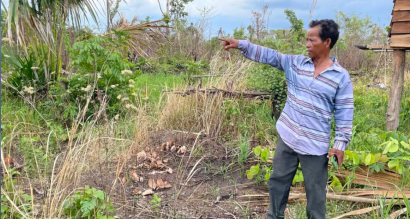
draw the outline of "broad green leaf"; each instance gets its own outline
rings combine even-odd
[[[372,154],[368,154],[365,159],[365,163],[364,161],[365,165],[366,165],[368,166],[374,163],[375,161],[375,156]]]
[[[265,180],[269,180],[270,176],[270,173],[266,173],[265,176]]]
[[[343,187],[339,179],[335,176],[333,176],[333,180],[331,184],[330,183],[330,187],[334,189],[334,190],[338,192],[342,192],[343,191]]]
[[[396,159],[410,161],[410,157],[406,156],[401,156],[399,157],[394,158]]]
[[[390,145],[391,147],[392,142],[388,142],[388,143],[383,151],[383,154],[387,154],[389,151]]]
[[[251,166],[250,171],[251,174],[253,175],[257,175],[259,172],[259,165],[260,164]]]
[[[399,148],[398,144],[394,143],[392,145],[391,143],[389,150],[387,150],[391,153],[394,153],[398,151]]]
[[[382,153],[376,153],[374,156],[374,162],[378,162],[380,159],[382,155],[380,154]]]
[[[389,159],[387,155],[384,154],[380,157],[379,162],[385,163],[389,161]]]
[[[253,179],[254,175],[252,174],[250,170],[246,170],[246,174],[248,179]]]
[[[270,152],[269,149],[270,148],[265,147],[261,153],[261,159],[263,162],[267,162],[269,157]]]
[[[333,155],[330,160],[331,160],[331,163],[332,167],[336,169],[337,171],[338,169],[338,164],[335,159]]]
[[[406,136],[405,135],[401,135],[400,140],[400,141],[404,141],[405,143],[409,143],[409,142]]]
[[[401,141],[400,144],[405,148],[409,149],[410,145],[407,143],[403,141]]]
[[[95,191],[93,195],[94,197],[99,199],[100,200],[104,200],[104,192],[100,190],[96,190],[98,191]]]
[[[253,151],[256,156],[259,157],[261,152],[261,146],[256,146],[258,147],[253,148]]]
[[[399,174],[403,174],[404,167],[402,163],[398,162],[398,165],[396,166],[396,170]]]
[[[345,152],[346,160],[352,160],[353,158],[353,154],[350,150],[346,150]]]
[[[355,151],[353,154],[353,164],[355,165],[359,165],[360,164],[360,160],[359,156]]]
[[[392,138],[396,140],[399,140],[399,136],[398,133],[394,132],[393,131],[391,139]]]
[[[392,160],[388,162],[388,166],[390,169],[397,166],[397,160]]]

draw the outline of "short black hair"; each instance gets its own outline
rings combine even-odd
[[[322,20],[314,20],[310,22],[309,27],[312,28],[317,26],[320,25],[321,29],[319,33],[320,38],[324,41],[329,38],[331,39],[330,49],[331,47],[331,50],[336,43],[339,37],[339,26],[336,22],[331,19],[324,19]]]

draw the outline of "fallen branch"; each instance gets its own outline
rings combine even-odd
[[[212,94],[221,94],[225,97],[232,97],[253,98],[257,98],[268,99],[272,94],[268,92],[253,91],[249,92],[229,91],[221,89],[216,88],[204,89],[199,89],[191,88],[184,91],[178,90],[161,91],[164,93],[168,93],[179,94],[183,96],[185,96],[197,93]]]
[[[210,77],[223,77],[234,76],[232,75],[194,75],[189,77],[193,78],[197,78]]]

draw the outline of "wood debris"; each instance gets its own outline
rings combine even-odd
[[[201,89],[192,88],[182,91],[178,90],[174,90],[164,91],[162,92],[177,94],[181,94],[179,95],[185,96],[197,93],[212,94],[221,94],[225,97],[230,97],[230,98],[234,97],[239,98],[254,98],[269,99],[269,97],[273,94],[268,92],[253,91],[245,92],[235,91],[231,91],[220,89],[213,87],[215,88]]]

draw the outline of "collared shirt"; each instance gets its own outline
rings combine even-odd
[[[270,65],[285,72],[287,83],[287,98],[285,106],[276,125],[277,130],[283,141],[298,153],[310,155],[323,155],[328,153],[331,136],[331,120],[334,115],[336,128],[336,135],[333,147],[344,151],[351,139],[352,133],[353,109],[354,111],[353,98],[353,86],[348,72],[332,57],[331,58],[334,64],[322,72],[315,79],[314,74],[315,67],[312,60],[302,55],[288,55],[279,53],[275,50],[250,43],[244,40],[239,40],[239,49],[242,50],[242,55],[247,58],[254,61]]]

